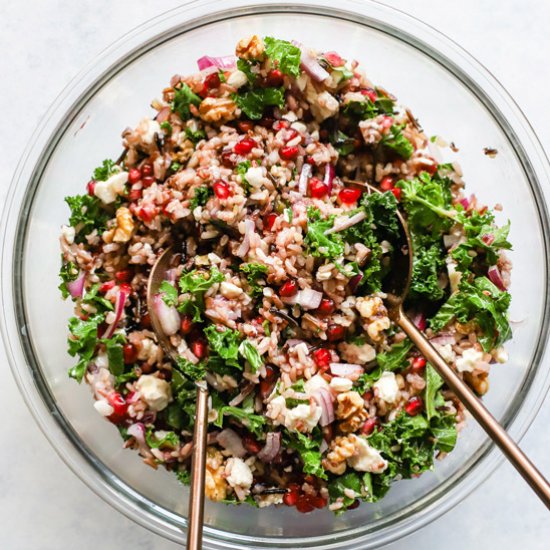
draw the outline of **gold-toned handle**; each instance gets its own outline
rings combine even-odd
[[[536,493],[546,506],[550,509],[550,484],[491,414],[469,387],[446,362],[429,342],[425,336],[401,310],[396,322],[413,342],[420,352],[434,367],[449,387],[490,437],[500,448],[508,459]]]
[[[202,547],[202,542],[204,507],[205,471],[205,466],[207,439],[208,409],[208,392],[206,383],[202,382],[197,382],[196,403],[196,413],[194,431],[194,439],[191,468],[191,481],[188,511],[189,509],[189,519],[187,537],[187,550],[200,550]]]

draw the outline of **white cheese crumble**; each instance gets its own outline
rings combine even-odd
[[[314,404],[301,404],[291,409],[286,409],[284,421],[284,424],[287,429],[296,431],[301,428],[299,431],[311,432],[317,425],[322,413],[322,408]]]
[[[230,86],[238,89],[246,84],[248,79],[245,73],[239,70],[236,70],[231,73],[227,79],[226,83]]]
[[[144,118],[140,123],[139,128],[141,131],[141,137],[144,144],[151,145],[155,138],[155,134],[160,134],[160,126],[158,122],[152,119]]]
[[[245,175],[245,178],[252,187],[258,188],[262,187],[264,179],[263,169],[260,167],[249,167]]]
[[[220,292],[225,298],[232,299],[238,298],[243,292],[243,290],[234,284],[229,282],[223,281],[220,286]]]
[[[455,360],[456,355],[452,348],[451,344],[441,345],[434,343],[433,345],[442,357],[446,362],[451,363]]]
[[[172,399],[170,384],[165,380],[156,377],[152,375],[142,375],[136,383],[136,387],[151,410],[160,411],[164,409]]]
[[[349,391],[353,388],[353,383],[350,379],[341,377],[332,377],[330,384],[330,388],[337,392],[344,392]]]
[[[379,473],[383,472],[387,468],[388,464],[386,460],[383,459],[379,451],[370,446],[364,438],[358,437],[356,439],[356,445],[355,454],[347,460],[348,465],[358,471],[366,472]]]
[[[470,348],[463,351],[462,356],[456,360],[456,367],[459,372],[472,372],[478,362],[482,360],[483,356],[483,352],[479,351],[474,348]]]
[[[74,227],[64,225],[63,227],[62,225],[62,234],[65,240],[69,245],[74,243],[75,234],[75,230]]]
[[[105,181],[96,181],[94,188],[94,195],[100,199],[104,204],[111,204],[116,200],[117,196],[123,193],[128,179],[128,172],[121,171],[112,175]]]
[[[226,479],[229,485],[235,488],[240,488],[245,490],[249,489],[253,481],[253,476],[250,467],[240,458],[232,457],[227,460],[225,469]]]
[[[320,388],[324,388],[328,389],[329,385],[323,377],[319,375],[315,375],[306,382],[304,384],[305,392],[310,395]]]
[[[399,394],[399,389],[394,372],[385,371],[378,381],[373,384],[373,388],[377,396],[384,401],[388,403],[394,403],[397,401]]]
[[[114,408],[106,401],[102,399],[100,399],[95,401],[93,406],[100,415],[104,417],[108,417],[114,413]]]

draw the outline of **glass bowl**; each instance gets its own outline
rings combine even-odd
[[[136,125],[173,74],[196,71],[195,60],[203,55],[229,54],[240,37],[253,33],[298,39],[305,44],[361,60],[373,81],[383,85],[411,107],[426,129],[456,143],[460,149],[458,156],[469,188],[488,204],[501,203],[512,224],[511,240],[515,244],[511,318],[516,321],[508,365],[493,367],[487,406],[518,440],[524,433],[546,394],[550,377],[543,361],[548,325],[548,216],[545,199],[549,191],[548,163],[541,147],[518,107],[489,73],[459,47],[433,29],[395,10],[371,1],[339,0],[337,9],[330,0],[302,3],[288,2],[258,2],[245,5],[237,0],[192,2],[148,22],[107,49],[65,89],[38,128],[18,167],[4,212],[1,286],[3,298],[2,330],[12,370],[27,403],[48,439],[70,468],[100,496],[135,521],[174,541],[184,541],[187,492],[171,474],[145,467],[135,452],[122,449],[118,431],[94,412],[88,388],[69,379],[66,373],[72,361],[65,352],[66,324],[72,305],[61,301],[57,290],[59,261],[58,234],[69,213],[62,198],[82,191],[92,169],[104,158],[118,156],[121,131],[128,125]],[[384,500],[338,517],[325,510],[302,516],[289,508],[262,510],[206,502],[205,548],[376,548],[416,529],[451,508],[489,475],[501,458],[480,429],[471,421],[461,435],[456,451],[418,480],[397,482]],[[482,154],[485,146],[499,150],[495,159]]]

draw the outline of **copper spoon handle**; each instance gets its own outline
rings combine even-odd
[[[433,366],[448,386],[455,394],[494,442],[498,445],[507,458],[548,508],[550,509],[550,484],[491,414],[469,387],[446,362],[429,342],[424,335],[401,310],[397,319],[397,323],[409,337],[420,352]]]
[[[196,403],[196,412],[194,429],[193,446],[191,469],[191,481],[189,503],[189,520],[187,536],[187,550],[200,550],[202,546],[203,520],[204,510],[205,468],[207,437],[208,407],[208,390],[205,382],[197,382]]]

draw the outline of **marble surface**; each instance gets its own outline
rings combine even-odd
[[[0,59],[2,119],[0,142],[3,158],[0,164],[0,203],[4,202],[9,181],[24,147],[43,113],[65,84],[100,51],[124,33],[153,16],[180,3],[176,0],[93,0],[28,0],[20,2],[4,0],[0,3]],[[174,550],[179,547],[134,524],[99,499],[67,469],[43,437],[26,408],[11,377],[4,352],[0,347],[1,385],[5,411],[0,430],[3,451],[0,455],[0,548],[7,550],[84,550],[130,548],[137,550]],[[458,42],[490,69],[511,93],[529,118],[543,143],[550,149],[550,111],[545,108],[550,80],[548,57],[550,41],[546,22],[550,19],[550,3],[546,0],[525,0],[521,4],[512,0],[463,0],[459,2],[387,0],[388,4],[412,14],[437,28]],[[509,465],[503,464],[478,490],[445,516],[405,539],[386,547],[391,550],[444,547],[448,550],[510,548],[533,550],[548,548],[550,525],[548,513]],[[521,445],[546,475],[550,475],[549,435],[550,403],[548,398]]]

